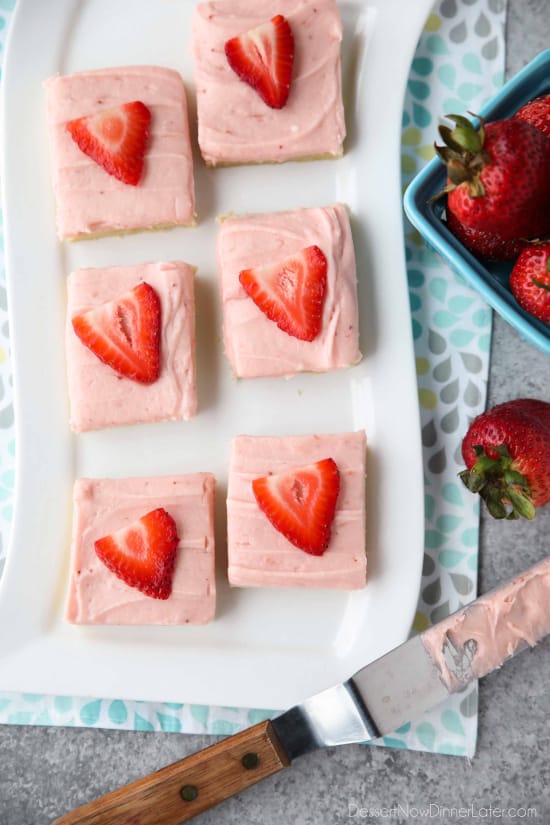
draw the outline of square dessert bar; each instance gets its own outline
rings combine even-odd
[[[166,625],[191,623],[196,624],[206,623],[214,617],[216,595],[214,569],[214,477],[209,472],[169,477],[117,479],[78,479],[75,484],[70,580],[66,611],[67,621],[77,624]],[[175,521],[179,539],[172,582],[172,594],[165,600],[150,597],[118,578],[98,557],[95,551],[95,541],[126,527],[156,508],[164,508]]]
[[[323,372],[348,367],[360,361],[355,256],[347,208],[342,203],[326,207],[302,209],[276,213],[236,216],[223,219],[217,242],[218,267],[221,286],[223,314],[223,331],[225,352],[237,377],[248,377],[290,375],[303,371]],[[240,270],[274,263],[316,244],[325,255],[327,262],[327,282],[320,334],[312,341],[301,340],[282,330],[259,309],[239,282]]]
[[[54,190],[56,199],[58,236],[61,240],[91,237],[136,230],[193,224],[195,209],[193,168],[185,91],[181,76],[174,70],[151,66],[135,66],[99,70],[49,78],[45,83]],[[129,185],[110,174],[81,150],[67,129],[67,122],[139,100],[152,112],[142,177],[137,185]]]
[[[198,139],[203,158],[209,165],[271,162],[341,156],[345,127],[341,88],[340,47],[342,36],[342,27],[336,0],[280,0],[275,4],[269,0],[218,0],[199,4],[195,12],[193,27],[193,45],[198,122]],[[283,15],[288,21],[294,41],[294,62],[288,99],[282,109],[270,108],[252,87],[241,80],[228,63],[224,49],[226,41],[268,22],[274,14]]]
[[[77,432],[125,424],[173,419],[190,419],[196,411],[194,274],[194,267],[182,262],[152,263],[136,266],[81,269],[70,274],[68,281],[68,305],[66,331],[66,349],[71,428]],[[160,300],[160,371],[158,379],[150,384],[144,384],[118,374],[82,343],[73,329],[72,318],[77,314],[113,300],[130,290],[140,282],[146,282],[154,289]]]
[[[237,586],[357,589],[364,587],[366,578],[365,523],[366,437],[363,430],[352,433],[287,437],[256,437],[240,436],[234,439],[231,446],[227,506],[228,530],[228,572],[230,584]],[[317,462],[330,457],[336,462],[340,476],[340,487],[329,545],[322,556],[311,555],[296,547],[274,528],[257,504],[252,487],[253,479]]]

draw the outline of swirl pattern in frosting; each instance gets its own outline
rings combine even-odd
[[[79,624],[164,625],[208,622],[214,617],[216,596],[214,569],[214,476],[207,472],[181,476],[122,479],[77,479],[74,489],[73,540],[71,554],[71,572],[66,612],[68,622]],[[179,540],[172,584],[172,595],[166,600],[151,598],[117,578],[97,557],[94,546],[96,540],[134,522],[146,513],[159,507],[166,509],[175,520]]]
[[[358,328],[358,312],[355,258],[348,213],[344,204],[274,213],[229,217],[223,220],[218,239],[217,249],[223,308],[225,352],[236,376],[247,377],[290,375],[303,371],[321,372],[349,367],[360,360]],[[311,245],[318,245],[327,259],[327,289],[323,310],[321,331],[313,341],[302,341],[280,330],[273,321],[269,320],[247,295],[239,281],[239,272],[244,269],[277,262]]]
[[[133,66],[99,70],[49,78],[45,84],[47,98],[49,137],[54,191],[56,197],[58,234],[61,240],[124,232],[169,225],[188,225],[194,222],[195,209],[193,168],[185,91],[181,76],[175,70],[153,66]],[[135,100],[143,102],[151,111],[150,137],[145,159],[144,171],[138,186],[130,186],[112,176],[79,149],[66,128],[67,121],[93,114]]]
[[[192,418],[197,407],[195,356],[194,266],[181,262],[145,264],[138,266],[81,269],[70,274],[68,281],[68,308],[66,328],[66,346],[71,428],[77,432],[131,423]],[[96,357],[75,335],[71,321],[73,315],[114,299],[133,288],[140,281],[145,281],[157,291],[161,306],[161,365],[159,378],[152,384],[147,385],[120,376]]]
[[[209,165],[272,162],[281,162],[291,159],[341,155],[345,131],[341,86],[340,47],[342,36],[342,24],[335,0],[280,0],[275,4],[267,0],[224,0],[199,4],[196,9],[193,24],[193,45],[198,121],[198,138],[202,156]],[[293,32],[295,47],[294,65],[289,98],[285,106],[278,110],[268,107],[253,88],[239,79],[228,64],[224,51],[225,41],[264,23],[275,14],[283,14],[287,19]]]

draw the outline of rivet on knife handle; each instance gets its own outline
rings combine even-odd
[[[290,762],[269,721],[258,724],[152,774],[85,805],[57,819],[52,825],[160,825],[179,825],[231,796],[288,766]]]

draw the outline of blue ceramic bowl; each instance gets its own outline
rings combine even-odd
[[[415,177],[405,192],[404,203],[406,213],[410,221],[418,230],[426,242],[446,260],[450,266],[478,291],[485,301],[489,304],[529,342],[550,355],[550,326],[535,318],[520,307],[508,287],[508,278],[514,262],[498,263],[479,262],[451,233],[442,219],[445,207],[445,198],[430,203],[430,198],[444,187],[446,178],[445,167],[436,157]],[[502,88],[479,113],[488,121],[507,118],[512,115],[526,102],[542,94],[550,92],[550,49],[541,53]]]

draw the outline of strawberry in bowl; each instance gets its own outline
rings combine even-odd
[[[550,94],[544,94],[528,102],[519,109],[514,116],[527,122],[544,133],[550,139]]]
[[[429,245],[507,321],[521,336],[544,352],[550,354],[550,325],[517,301],[511,288],[510,275],[514,262],[527,246],[550,240],[550,139],[548,135],[550,87],[550,49],[539,55],[504,86],[481,110],[478,116],[480,127],[477,131],[471,120],[460,114],[453,116],[453,124],[442,128],[441,158],[437,156],[417,174],[404,193],[404,204],[407,217]]]
[[[520,306],[537,318],[546,323],[550,324],[550,242],[545,243],[533,244],[526,247],[517,259],[510,276],[510,288]]]
[[[478,131],[468,119],[460,115],[448,115],[456,127],[441,126],[439,131],[444,143],[436,146],[437,155],[446,164],[448,182],[440,194],[447,194],[447,215],[451,216],[450,229],[456,224],[455,232],[464,244],[479,254],[482,246],[474,241],[482,234],[492,240],[492,246],[485,249],[483,256],[507,258],[517,253],[517,245],[524,240],[541,237],[550,231],[550,139],[540,130],[520,118],[513,118],[487,123],[481,119]]]

